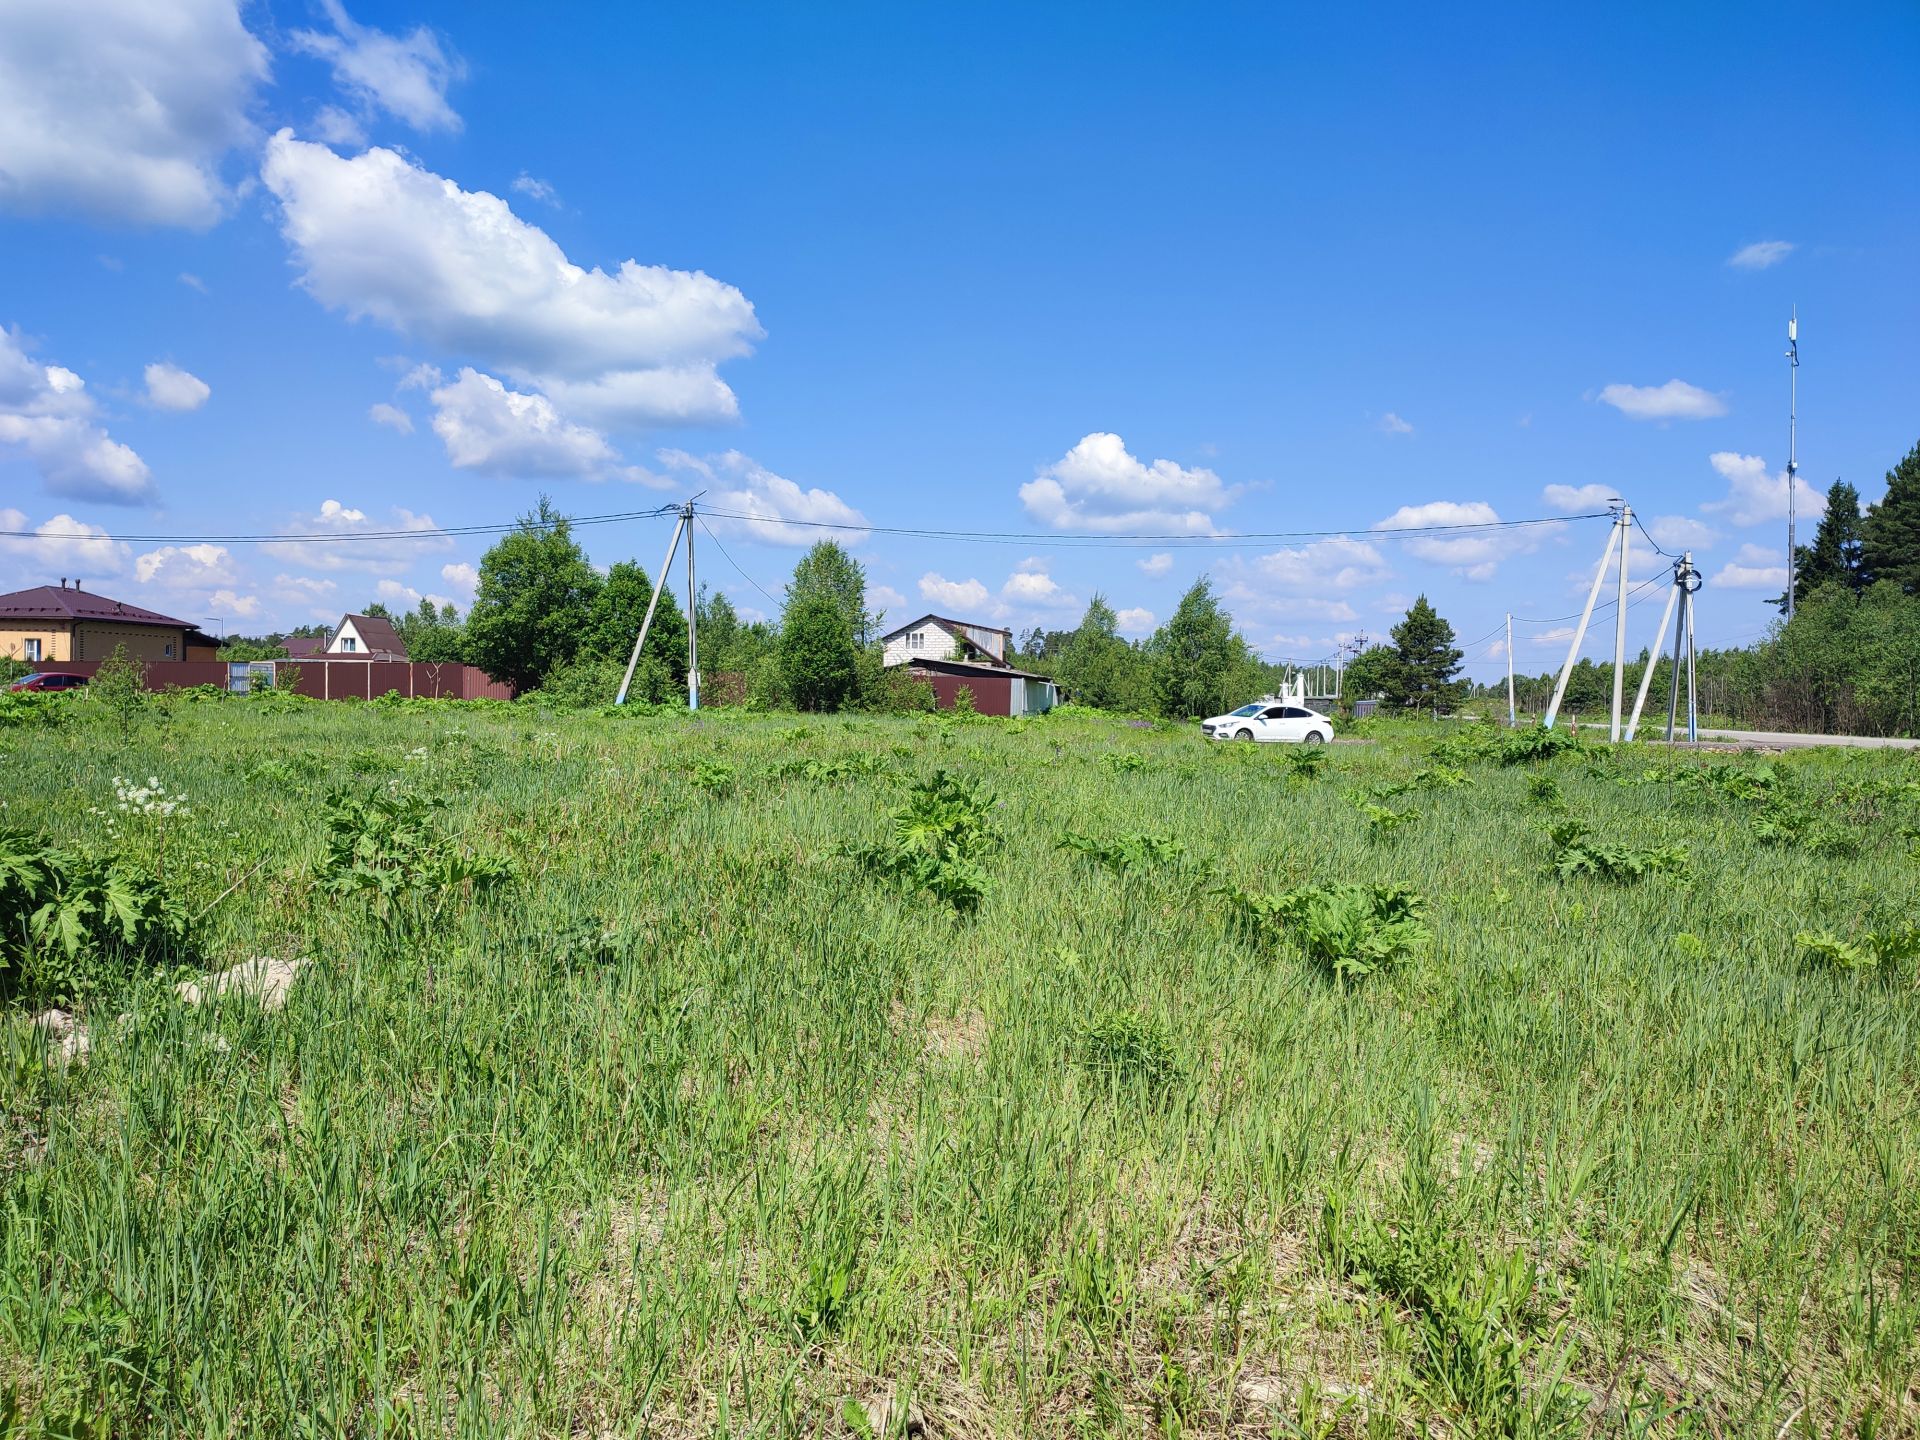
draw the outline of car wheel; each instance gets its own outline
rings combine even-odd
[[[1319,731],[1309,731],[1304,738],[1304,743],[1311,745],[1317,745],[1323,743],[1325,738]]]
[[[1251,741],[1255,738],[1250,728],[1242,728],[1235,734],[1235,739],[1239,741]]]

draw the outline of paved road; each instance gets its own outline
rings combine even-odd
[[[1789,749],[1828,746],[1863,748],[1920,749],[1920,740],[1896,738],[1822,735],[1797,733],[1702,729],[1699,733],[1702,744],[1732,745]],[[1658,741],[1662,736],[1649,734],[1647,738]]]

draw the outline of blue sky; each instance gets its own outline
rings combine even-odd
[[[1007,544],[867,534],[856,547],[894,620],[929,611],[1065,627],[1098,590],[1143,634],[1204,571],[1266,654],[1314,660],[1354,633],[1380,635],[1423,590],[1472,642],[1512,612],[1545,622],[1578,609],[1605,522],[1409,539],[1385,530],[1326,543],[1233,541],[1234,534],[1553,517],[1622,494],[1670,548],[1691,543],[1709,580],[1698,610],[1705,643],[1744,642],[1764,629],[1784,561],[1785,318],[1801,313],[1801,474],[1819,489],[1842,476],[1876,499],[1886,470],[1920,435],[1920,166],[1920,11],[1909,5],[1558,9],[1210,7],[640,6],[556,8],[225,0],[16,0],[0,17],[0,528],[91,538],[0,537],[0,589],[78,575],[99,591],[250,633],[426,593],[465,603],[484,539],[365,539],[334,545],[168,544],[103,537],[341,534],[510,520],[545,491],[571,513],[641,510],[705,488],[729,554],[702,553],[702,576],[763,613],[811,532],[788,520],[1032,534]],[[643,520],[582,533],[595,560],[658,563],[665,525]],[[1562,622],[1517,627],[1522,669],[1558,664]],[[1659,614],[1653,589],[1630,615],[1635,649]],[[1214,541],[1130,547],[1103,538],[1144,532]],[[1492,642],[1474,647],[1473,674],[1504,668]]]

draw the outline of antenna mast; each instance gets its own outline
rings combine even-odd
[[[1786,609],[1787,619],[1791,621],[1795,612],[1795,591],[1797,582],[1796,526],[1797,428],[1797,372],[1799,365],[1797,350],[1797,305],[1790,318],[1788,329],[1789,347],[1787,354],[1790,372],[1790,402],[1789,423],[1790,447],[1787,474],[1788,529]]]

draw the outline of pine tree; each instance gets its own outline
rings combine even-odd
[[[1909,594],[1920,593],[1920,443],[1916,445],[1887,475],[1887,494],[1867,515],[1862,527],[1864,572],[1873,581],[1890,581]]]
[[[1818,525],[1812,545],[1796,547],[1794,600],[1801,605],[1814,590],[1829,585],[1842,585],[1857,595],[1867,584],[1862,558],[1862,518],[1858,491],[1848,483],[1836,480],[1828,492],[1826,510]]]
[[[1394,652],[1391,665],[1383,666],[1386,697],[1390,703],[1400,708],[1419,709],[1453,704],[1464,691],[1464,684],[1457,679],[1464,653],[1454,646],[1455,632],[1423,595],[1418,596],[1402,621],[1391,630]]]

